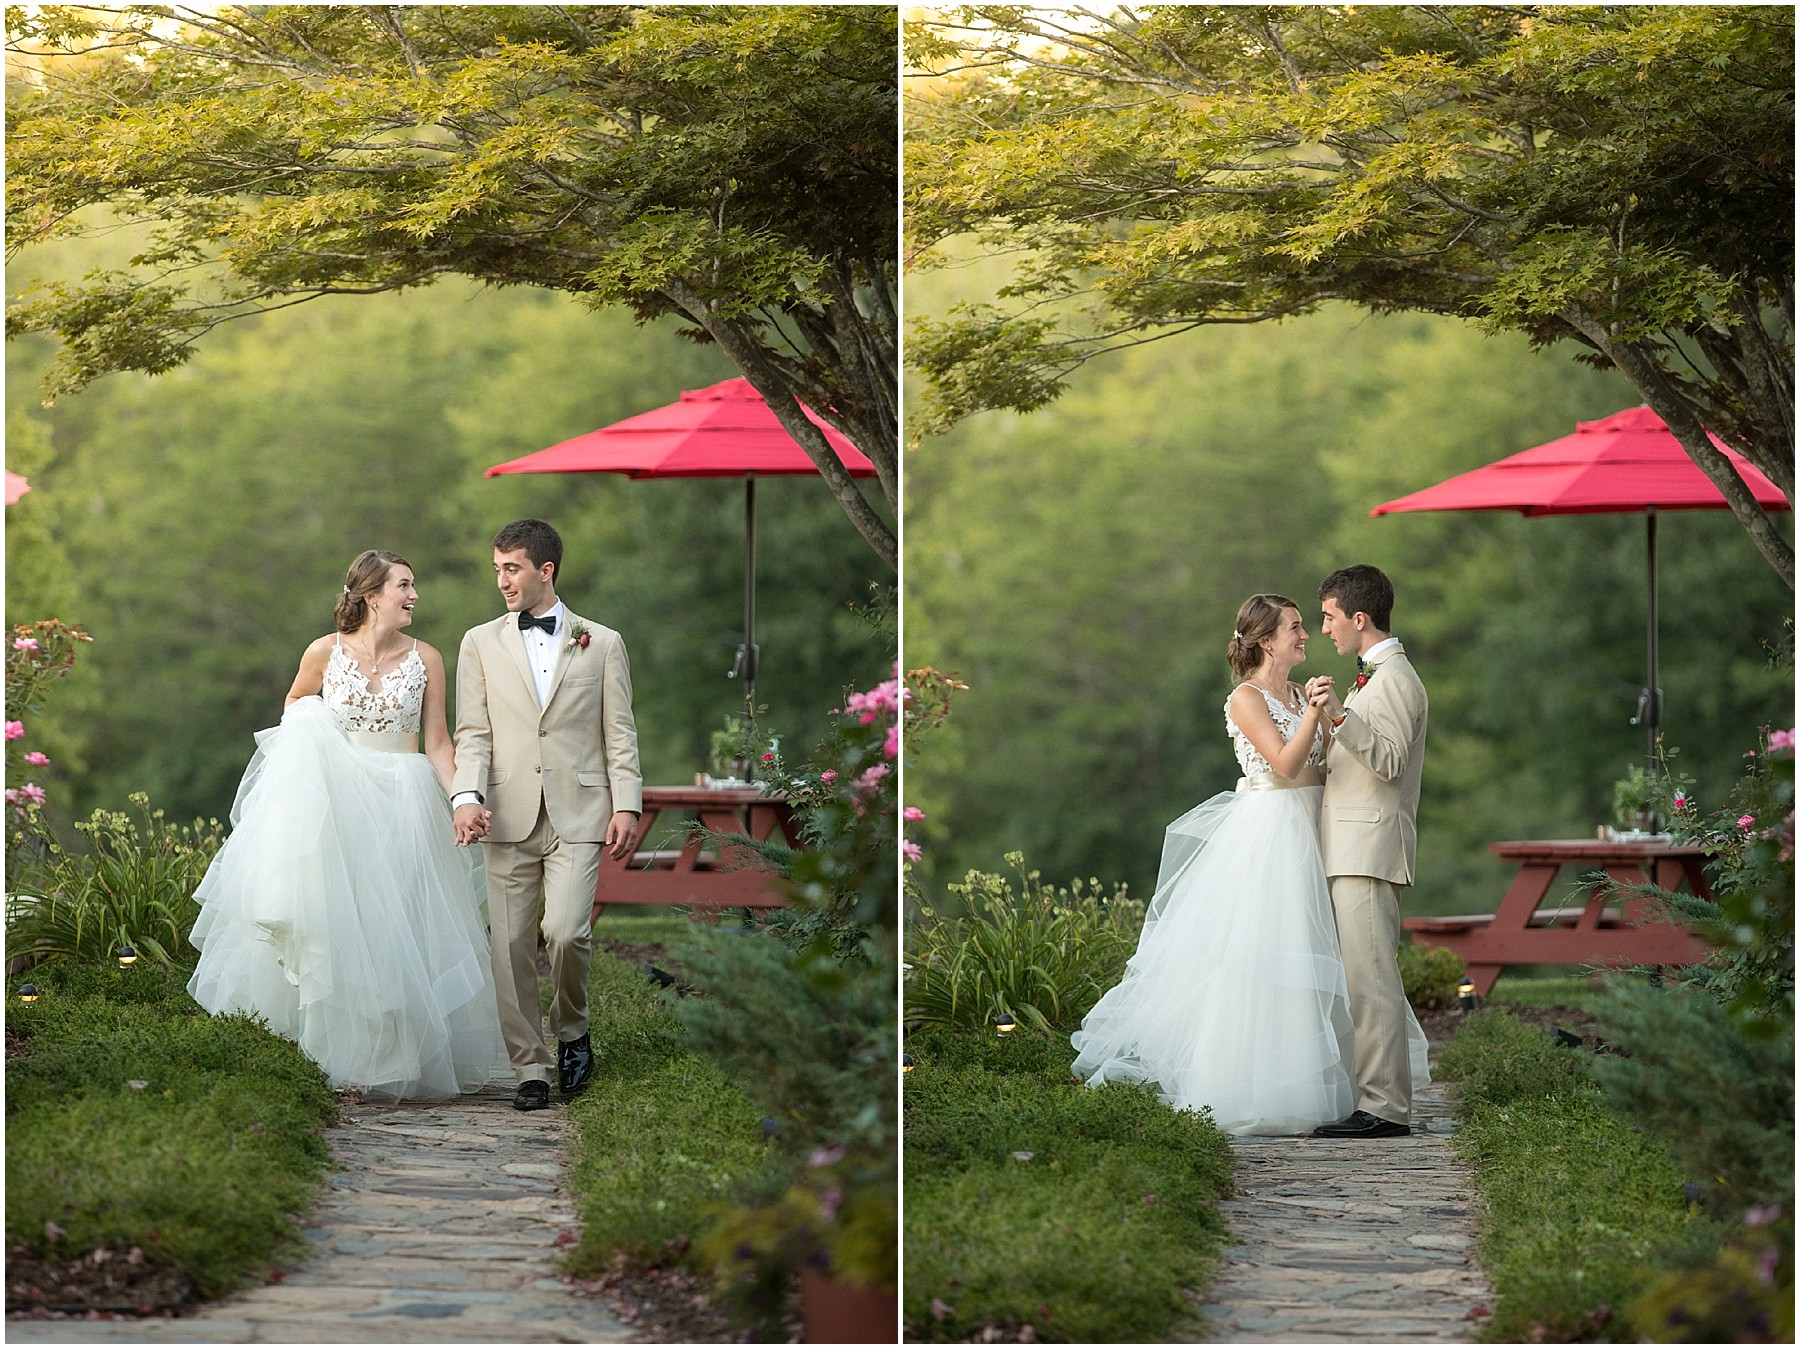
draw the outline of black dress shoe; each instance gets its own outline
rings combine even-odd
[[[558,1078],[560,1091],[566,1095],[574,1093],[586,1085],[593,1074],[595,1063],[589,1033],[584,1033],[577,1039],[570,1042],[559,1042],[558,1057]]]
[[[1373,1139],[1409,1136],[1412,1131],[1407,1124],[1394,1122],[1380,1118],[1362,1110],[1358,1110],[1344,1120],[1319,1126],[1313,1132],[1313,1136],[1334,1139]]]
[[[514,1108],[523,1111],[537,1110],[547,1108],[549,1104],[549,1088],[546,1082],[537,1079],[520,1083],[513,1099]]]

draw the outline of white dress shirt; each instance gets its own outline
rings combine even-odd
[[[550,692],[552,677],[560,652],[565,623],[563,603],[559,600],[546,614],[532,616],[538,618],[551,617],[555,624],[555,631],[547,633],[538,627],[518,629],[533,676],[535,693],[540,707],[546,705]],[[475,792],[460,792],[452,800],[452,807],[481,802]]]

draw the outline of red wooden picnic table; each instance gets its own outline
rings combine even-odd
[[[1520,867],[1495,914],[1408,918],[1403,924],[1420,944],[1444,947],[1461,956],[1478,995],[1485,998],[1505,966],[1522,964],[1671,965],[1694,963],[1706,957],[1707,944],[1684,927],[1663,921],[1646,921],[1649,903],[1618,888],[1650,882],[1672,891],[1685,883],[1694,894],[1711,899],[1701,847],[1661,841],[1544,840],[1491,843],[1488,850]],[[1540,908],[1561,868],[1574,865],[1583,874],[1601,870],[1610,880],[1589,886],[1581,908]]]
[[[597,918],[604,904],[678,904],[708,907],[778,907],[786,903],[775,874],[759,868],[757,855],[748,847],[711,847],[688,835],[678,822],[685,816],[719,834],[740,834],[763,841],[778,833],[792,846],[800,843],[785,795],[764,793],[758,788],[694,787],[644,787],[643,809],[628,858],[603,857],[593,911]],[[673,832],[680,846],[660,848],[653,846]]]

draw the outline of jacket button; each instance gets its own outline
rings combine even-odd
[[[547,737],[547,730],[540,729],[540,738],[544,738]]]
[[[537,766],[539,767],[534,767],[534,772],[541,774],[542,770],[541,766]]]

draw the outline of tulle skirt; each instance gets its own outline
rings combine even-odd
[[[211,1013],[246,1012],[259,1016],[321,1066],[334,1086],[354,1085],[380,1097],[444,1099],[511,1074],[500,1033],[485,921],[485,882],[479,849],[454,846],[448,803],[425,756],[354,743],[320,699],[303,697],[288,708],[279,727],[262,732],[231,813],[233,830],[195,893],[202,910],[190,939],[202,953],[188,990]]]
[[[1349,1115],[1355,1107],[1353,1031],[1333,912],[1317,839],[1322,786],[1230,792],[1208,799],[1169,826],[1158,880],[1137,949],[1120,983],[1101,998],[1071,1040],[1078,1056],[1072,1070],[1093,1085],[1112,1080],[1146,1081],[1173,1108],[1210,1110],[1215,1125],[1228,1134],[1297,1134]],[[1424,1037],[1409,1009],[1409,1038],[1415,1086],[1428,1081]]]

